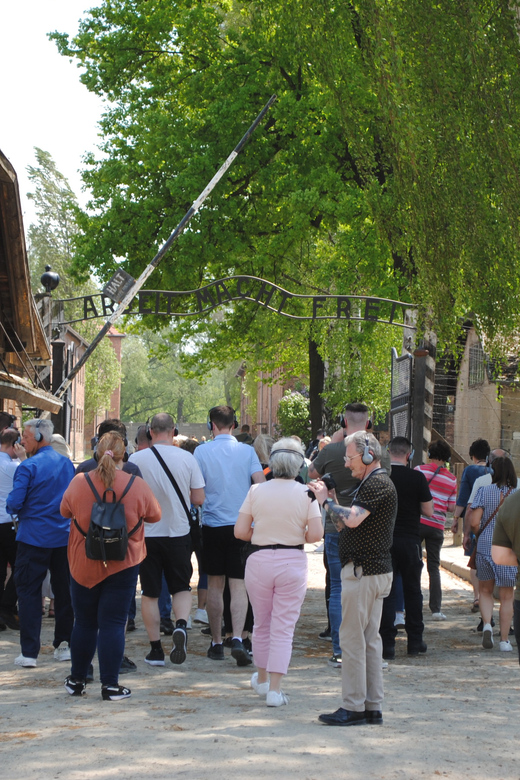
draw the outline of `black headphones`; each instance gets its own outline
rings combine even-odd
[[[216,405],[209,410],[207,417],[207,427],[210,433],[212,432],[212,422],[210,418],[212,412],[218,408]],[[236,413],[234,409],[233,410],[233,429],[237,429],[239,425],[236,415]]]
[[[98,424],[94,438],[94,447],[96,447],[98,443],[100,438],[99,433],[99,427],[106,421],[102,421]],[[125,449],[128,445],[128,440],[126,434],[123,436],[120,432],[113,428],[112,430],[104,432],[107,433],[112,432],[117,433],[122,436],[124,443]],[[126,425],[125,430],[126,432]]]
[[[151,428],[149,422],[150,418],[148,418],[145,424],[145,429],[146,437],[150,442],[152,439],[151,432]],[[179,431],[177,427],[174,424],[173,431],[173,436],[175,437],[179,435]],[[137,443],[137,437],[136,439],[136,445]]]
[[[374,461],[374,457],[373,453],[369,448],[369,443],[368,434],[365,434],[365,444],[361,460],[363,464],[367,466],[371,465]]]
[[[41,420],[39,419],[36,424],[35,426],[34,437],[36,442],[41,442],[43,438],[42,432],[38,430],[41,424]]]

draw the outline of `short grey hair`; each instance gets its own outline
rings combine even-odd
[[[354,442],[357,452],[363,453],[366,445],[368,444],[369,451],[373,454],[374,460],[379,461],[381,460],[381,445],[374,435],[367,432],[359,431],[350,435],[345,438],[345,447],[347,447]]]
[[[34,418],[24,423],[24,428],[32,428],[35,435],[37,430],[42,435],[42,439],[48,444],[50,444],[52,440],[52,436],[54,431],[54,427],[53,423],[49,420],[45,419],[36,419]]]
[[[282,438],[273,445],[270,456],[269,465],[275,478],[294,479],[299,473],[305,462],[305,458],[302,445],[293,438],[290,437],[286,438]]]

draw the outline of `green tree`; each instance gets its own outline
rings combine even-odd
[[[297,391],[287,391],[283,398],[280,400],[278,412],[278,430],[281,436],[287,436],[296,435],[300,437],[305,444],[309,440],[310,432],[309,399],[301,393]]]
[[[72,191],[66,178],[59,171],[50,153],[35,147],[37,166],[28,166],[28,175],[34,190],[27,195],[34,201],[37,221],[28,227],[28,255],[33,291],[41,290],[40,277],[47,263],[60,275],[60,284],[53,296],[63,298],[97,293],[97,286],[93,280],[81,280],[76,273],[74,263],[74,247],[78,232],[77,218],[79,211],[76,197]],[[120,368],[110,341],[106,338],[94,353],[85,366],[85,418],[87,422],[102,409],[109,407],[111,394],[120,382]],[[95,322],[83,322],[76,325],[78,333],[88,342],[94,338],[99,327]]]
[[[125,421],[142,421],[159,412],[169,411],[177,422],[205,422],[208,408],[224,402],[239,409],[240,397],[240,385],[235,376],[237,364],[220,369],[199,370],[191,375],[181,371],[180,346],[170,344],[168,328],[161,332],[145,330],[138,334],[127,334],[122,346],[121,418]]]
[[[153,274],[153,286],[165,289],[192,289],[204,282],[231,273],[251,273],[308,292],[371,294],[414,301],[422,305],[421,325],[433,327],[445,342],[455,343],[461,316],[473,312],[484,333],[516,326],[516,302],[520,286],[518,211],[520,207],[519,151],[515,135],[520,106],[516,82],[520,54],[515,15],[518,4],[471,0],[454,5],[452,0],[396,2],[381,0],[332,4],[326,0],[204,1],[106,0],[87,14],[74,38],[53,33],[62,54],[78,59],[86,86],[110,102],[101,124],[104,138],[99,158],[90,155],[84,177],[93,194],[89,213],[82,215],[76,262],[80,274],[95,269],[105,280],[119,263],[135,276],[177,223],[271,92],[279,97],[264,126],[185,233],[171,257]],[[214,364],[237,348],[249,364],[273,363],[298,377],[309,354],[321,357],[320,378],[312,371],[313,394],[327,392],[326,355],[335,339],[338,354],[348,332],[345,353],[378,388],[388,388],[388,376],[371,362],[381,341],[371,325],[359,338],[354,329],[287,322],[258,308],[229,307],[217,318],[202,324],[187,319],[178,329],[177,339],[195,338],[198,358]]]

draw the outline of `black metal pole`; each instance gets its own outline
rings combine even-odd
[[[145,269],[119,304],[118,308],[114,311],[55,393],[56,397],[61,398],[71,384],[74,378],[86,362],[115,321],[120,318],[135,296],[177,238],[182,234],[192,217],[196,214],[200,207],[249,140],[251,136],[270,108],[276,100],[276,95],[272,95],[269,100],[224,163],[192,205],[185,215],[149,264]]]

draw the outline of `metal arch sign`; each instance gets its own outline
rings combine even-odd
[[[350,295],[309,295],[292,293],[269,281],[253,276],[241,275],[228,277],[211,282],[198,289],[182,291],[140,290],[125,311],[124,315],[152,315],[168,317],[198,317],[206,315],[221,306],[240,301],[249,301],[278,314],[294,320],[326,320],[330,319],[388,324],[409,328],[414,327],[406,320],[405,311],[416,308],[415,304],[370,296]],[[98,318],[108,317],[115,311],[116,301],[101,293],[56,301],[64,318],[59,317],[60,325]],[[181,299],[186,301],[185,307],[177,311],[177,305]],[[66,310],[75,309],[75,314],[66,319]]]

